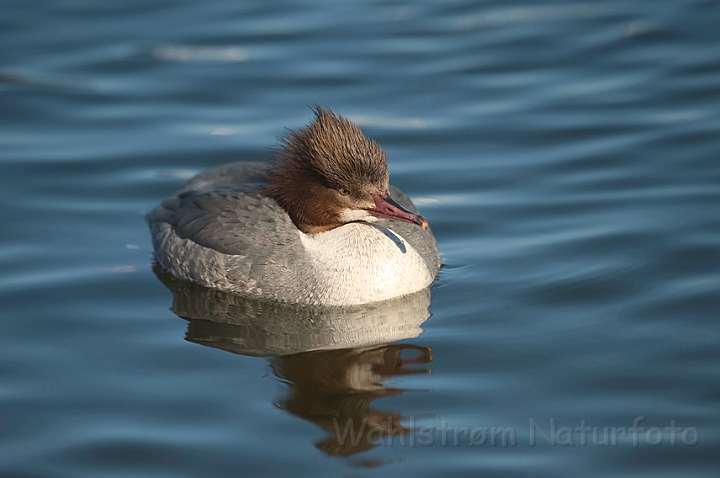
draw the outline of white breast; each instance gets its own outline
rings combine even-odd
[[[314,276],[322,286],[322,290],[318,292],[324,304],[342,306],[385,300],[419,291],[432,283],[433,277],[425,262],[416,250],[399,235],[390,229],[367,223],[350,223],[327,232],[311,235],[300,232],[302,243],[311,259],[313,270],[307,272]]]

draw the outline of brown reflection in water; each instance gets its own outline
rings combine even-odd
[[[289,388],[289,395],[277,405],[292,414],[312,422],[327,432],[329,436],[315,445],[327,455],[345,457],[371,449],[383,440],[413,432],[401,424],[402,416],[397,412],[371,408],[371,402],[378,398],[402,394],[402,389],[383,386],[382,381],[393,376],[430,372],[423,368],[407,368],[411,365],[426,364],[433,360],[431,348],[413,345],[391,344],[373,348],[315,351],[280,357],[272,359],[272,368],[277,377],[286,380]],[[403,352],[415,352],[414,357],[403,358]]]

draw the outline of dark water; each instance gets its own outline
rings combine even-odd
[[[720,332],[720,1],[499,2],[383,2],[76,1],[0,3],[0,475],[13,477],[212,476],[716,476],[719,463]],[[232,160],[263,160],[284,131],[307,123],[315,102],[353,118],[388,151],[393,182],[414,197],[438,237],[445,265],[430,296],[413,297],[409,303],[336,316],[253,303],[159,279],[152,270],[150,239],[142,216],[194,172]],[[356,447],[337,439],[334,422],[362,436]],[[635,420],[644,431],[627,432]]]

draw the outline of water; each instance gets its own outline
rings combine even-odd
[[[7,476],[418,476],[713,476],[717,475],[720,278],[720,3],[715,1],[493,2],[336,2],[128,1],[4,2],[0,7],[0,211],[0,475]],[[152,269],[150,239],[142,216],[195,172],[230,161],[265,160],[285,129],[305,125],[315,102],[353,118],[388,151],[393,182],[414,198],[436,232],[445,265],[429,298],[363,315],[301,315],[159,280]],[[333,418],[356,427],[376,425],[393,434],[353,445],[337,441]],[[643,431],[627,432],[636,420]]]

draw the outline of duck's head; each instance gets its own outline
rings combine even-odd
[[[277,153],[277,163],[270,173],[270,183],[266,188],[266,193],[277,201],[289,215],[297,227],[305,233],[313,234],[330,230],[352,221],[375,221],[379,218],[391,219],[416,224],[426,230],[427,222],[423,217],[404,208],[394,201],[389,194],[389,174],[385,152],[375,141],[369,140],[353,122],[326,109],[315,107],[315,117],[307,127],[291,133],[284,140],[281,148]]]

